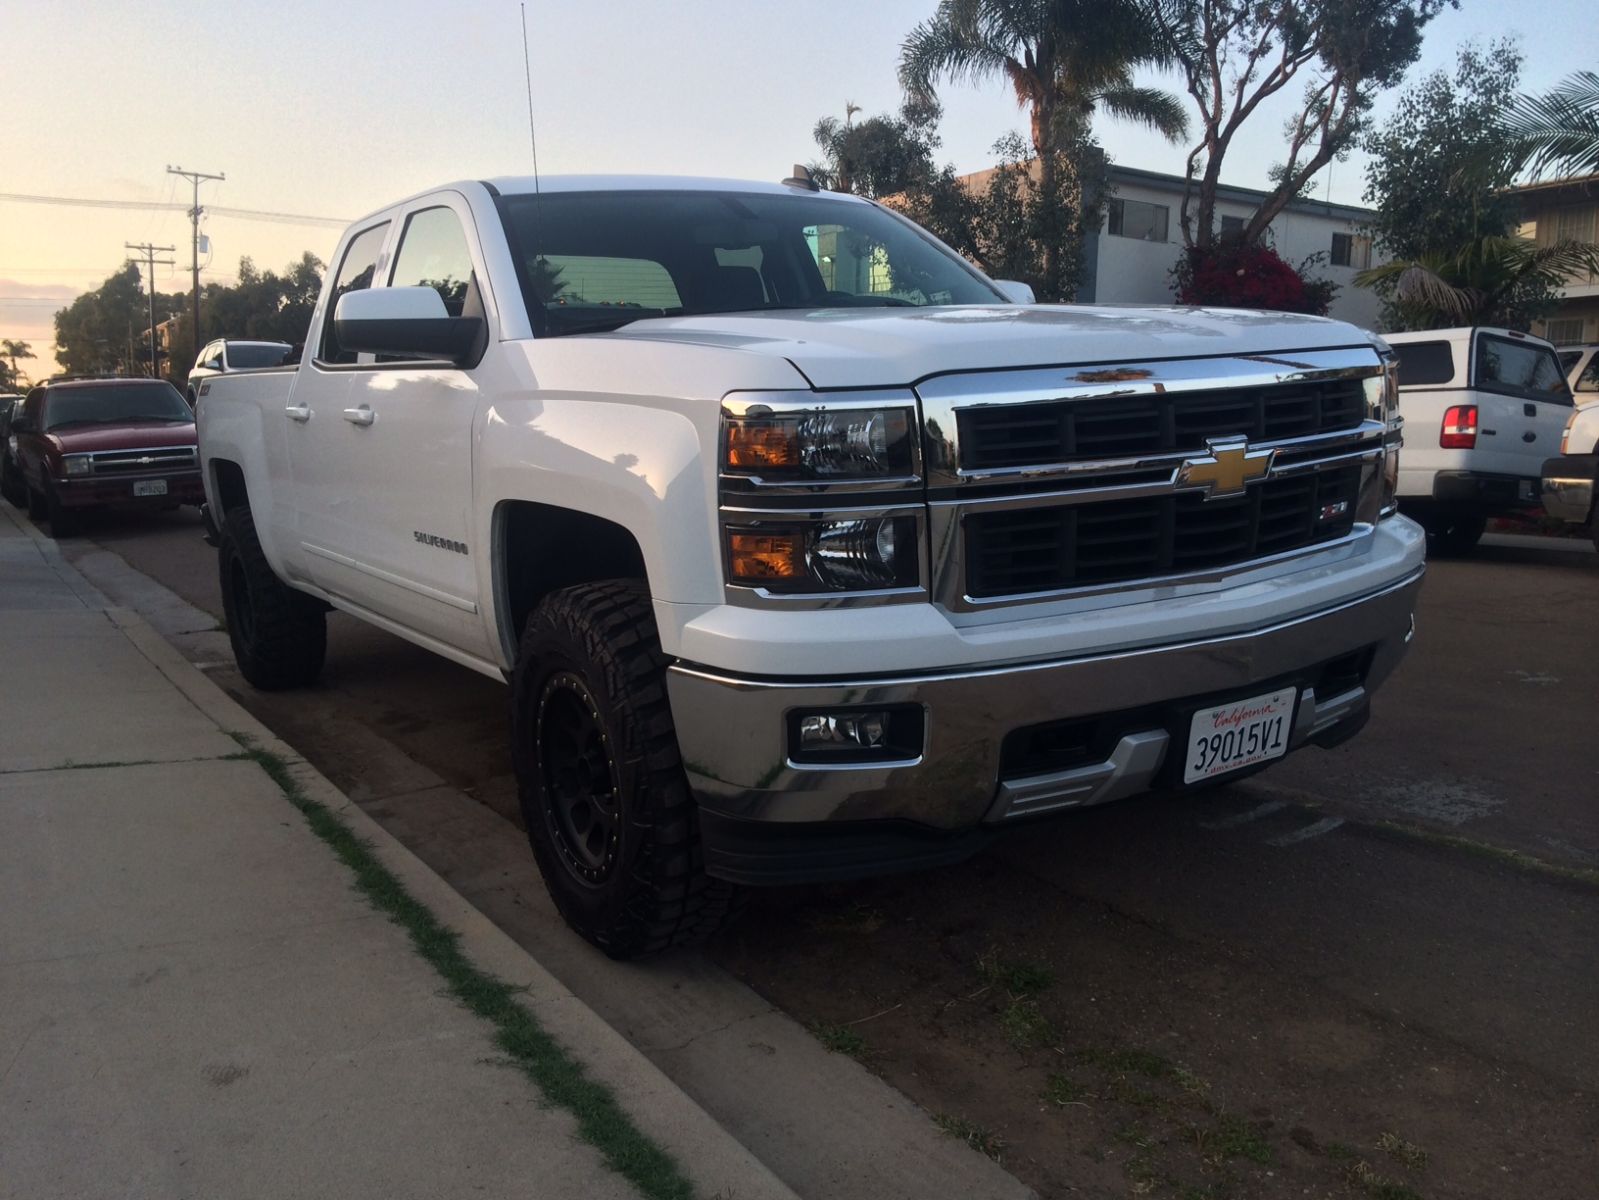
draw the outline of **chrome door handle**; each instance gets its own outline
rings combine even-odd
[[[375,419],[375,414],[369,406],[364,404],[357,407],[343,409],[344,418],[351,423],[362,426],[371,426]]]
[[[312,412],[308,404],[286,405],[285,412],[290,419],[303,424],[312,417]]]

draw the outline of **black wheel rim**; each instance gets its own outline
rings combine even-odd
[[[610,878],[617,860],[621,820],[619,779],[609,740],[592,696],[582,679],[570,672],[561,672],[548,679],[538,702],[536,736],[540,775],[546,800],[545,808],[551,834],[564,862],[577,877],[594,885]]]
[[[230,628],[235,630],[241,643],[248,645],[252,642],[255,620],[248,580],[242,561],[235,555],[229,562],[229,597],[231,601]]]

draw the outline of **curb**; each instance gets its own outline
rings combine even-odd
[[[608,1085],[637,1127],[672,1153],[703,1196],[742,1200],[799,1200],[796,1194],[663,1073],[527,953],[316,770],[185,659],[139,615],[125,608],[107,607],[107,617],[158,671],[224,732],[244,735],[255,747],[281,757],[307,796],[332,810],[439,921],[458,934],[463,951],[481,969],[525,990],[526,1002],[546,1030],[598,1081]],[[78,573],[55,552],[54,558],[67,572]]]

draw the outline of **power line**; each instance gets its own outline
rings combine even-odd
[[[0,193],[0,202],[26,203],[61,206],[129,210],[189,212],[190,206],[185,204],[148,201],[70,197],[34,194]],[[329,226],[343,228],[350,223],[348,219],[262,210],[214,206],[208,206],[206,211],[213,215],[248,220],[307,225]]]

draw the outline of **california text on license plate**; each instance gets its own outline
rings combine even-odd
[[[132,486],[133,496],[151,496],[166,495],[168,491],[168,484],[165,479],[155,480],[135,481]]]
[[[1194,714],[1190,726],[1183,779],[1185,783],[1192,783],[1280,757],[1286,752],[1292,722],[1296,689],[1290,687],[1278,691],[1201,710]]]

